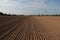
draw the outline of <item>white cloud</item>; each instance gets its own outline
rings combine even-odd
[[[45,2],[48,0],[34,0],[36,1],[32,2],[31,1],[26,4],[24,4],[24,7],[28,7],[37,8],[47,8],[48,6]]]
[[[16,2],[11,2],[8,0],[0,0],[0,6],[2,7],[6,6],[10,7],[14,7],[18,5],[18,3]]]
[[[16,1],[14,0],[12,1],[12,0],[0,0],[0,11],[7,12],[8,14],[9,12],[14,12],[14,13],[25,13],[25,14],[29,12],[30,13],[30,12],[33,13],[33,11],[36,12],[34,10],[37,10],[38,8],[41,8],[42,9],[43,8],[44,9],[44,8],[54,8],[55,9],[56,8],[57,9],[57,7],[55,7],[55,8],[51,6],[46,4],[45,2],[48,0],[34,0],[34,3],[33,0],[28,1],[26,0],[26,2],[22,3],[22,1],[24,1],[24,0],[16,0]],[[53,5],[55,4],[52,2]],[[39,10],[40,10],[40,9]],[[31,11],[32,10],[32,11]]]
[[[32,7],[39,8],[45,8],[49,7],[45,4],[45,0],[40,0],[40,2],[38,1],[33,4]]]
[[[0,0],[0,6],[6,6],[8,1],[9,0]]]
[[[16,1],[10,1],[10,0],[0,0],[0,11],[6,12],[6,13],[13,12],[15,13],[15,12],[18,13],[18,12],[25,13],[26,14],[27,13],[27,10],[29,11],[29,10],[32,10],[36,8],[44,8],[48,6],[45,4],[45,0],[35,0],[35,2],[34,3],[28,2],[27,4],[22,4],[20,1],[16,0]],[[27,8],[27,10],[25,11],[25,8]],[[31,4],[28,4],[28,3],[31,3]],[[18,8],[20,8],[19,10]],[[31,9],[28,9],[31,8]],[[19,11],[20,10],[20,11]],[[26,12],[26,13],[25,12]]]
[[[13,7],[23,7],[21,8],[26,7],[38,8],[46,8],[47,6],[45,3],[46,0],[35,0],[35,3],[34,1],[31,5],[31,2],[29,2],[30,4],[28,6],[27,4],[29,3],[25,4],[20,3],[20,1],[19,0],[15,1],[5,0],[0,0],[0,6],[4,6]]]

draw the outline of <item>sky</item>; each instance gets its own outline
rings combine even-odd
[[[33,15],[44,14],[45,10],[46,12],[46,14],[57,14],[55,13],[59,14],[60,12],[60,0],[0,0],[0,11],[5,13],[12,14],[18,14],[18,15],[22,14],[27,15]]]

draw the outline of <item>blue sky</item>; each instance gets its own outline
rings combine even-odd
[[[54,14],[58,13],[59,15],[60,11],[60,0],[0,0],[0,11],[6,13],[11,14],[9,13],[14,14],[23,14],[27,15],[31,14],[35,15],[33,14],[44,14],[45,11],[45,9],[47,13],[45,14]]]

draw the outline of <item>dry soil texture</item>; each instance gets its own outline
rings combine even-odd
[[[58,16],[0,16],[0,40],[60,40],[60,17]]]

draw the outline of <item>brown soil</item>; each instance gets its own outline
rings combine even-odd
[[[9,16],[3,17],[5,16],[2,17],[1,15],[0,20],[0,40],[60,40],[60,17],[54,16],[11,16],[7,17]]]

